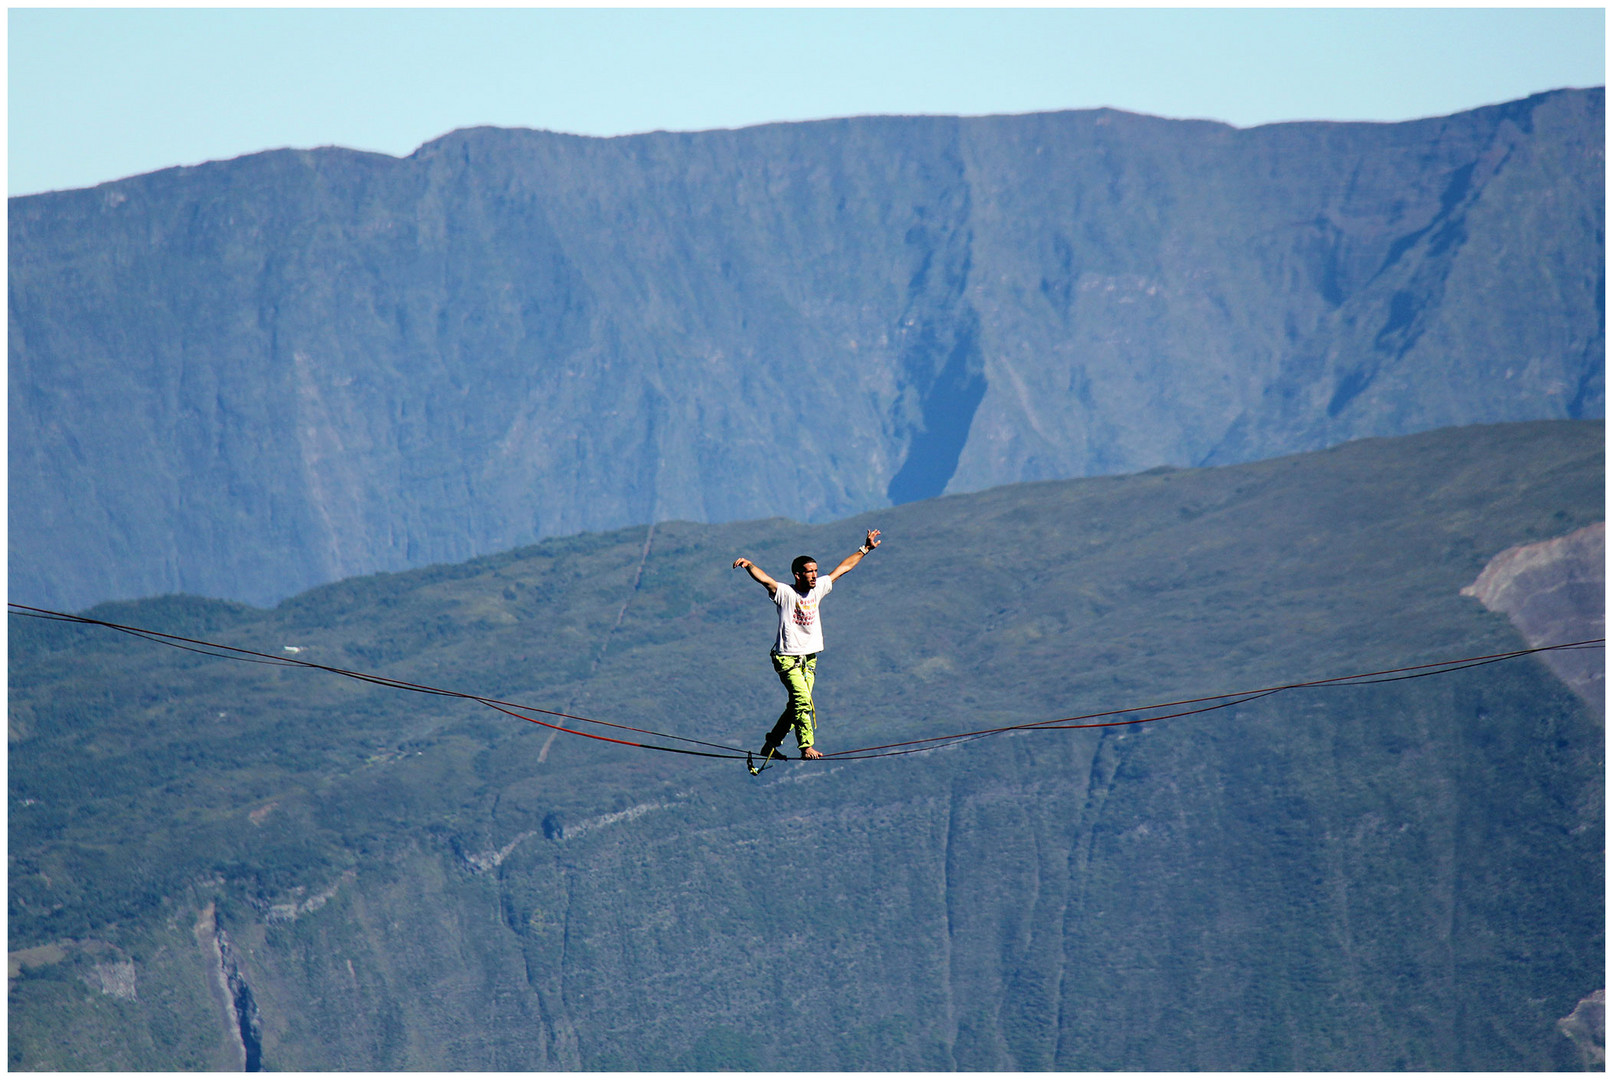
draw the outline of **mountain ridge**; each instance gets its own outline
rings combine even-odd
[[[11,202],[10,408],[12,596],[60,608],[180,590],[268,603],[327,579],[464,558],[549,536],[669,519],[725,521],[779,514],[810,521],[997,483],[1251,460],[1355,439],[1465,423],[1601,415],[1602,92],[1558,92],[1449,117],[1389,125],[1300,123],[1245,129],[1103,111],[979,118],[865,118],[602,140],[493,128],[451,133],[402,159],[350,151],[281,151]]]

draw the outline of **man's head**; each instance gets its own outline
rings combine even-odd
[[[807,591],[816,585],[818,569],[815,558],[807,555],[802,555],[795,558],[791,565],[792,572],[795,578],[795,584],[798,591]]]

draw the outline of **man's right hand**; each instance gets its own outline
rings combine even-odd
[[[732,568],[737,569],[743,567],[751,577],[766,588],[770,597],[775,596],[779,584],[758,568],[755,564],[745,557],[735,558]]]

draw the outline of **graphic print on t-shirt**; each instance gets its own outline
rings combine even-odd
[[[832,582],[826,578],[820,578],[817,584],[804,595],[789,585],[779,587],[773,598],[779,609],[778,632],[775,641],[774,651],[787,655],[811,655],[823,649],[822,623],[818,614],[819,605],[832,589]]]

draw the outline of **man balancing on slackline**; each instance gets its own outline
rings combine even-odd
[[[782,586],[745,557],[736,558],[732,568],[744,567],[753,579],[765,587],[778,609],[779,627],[771,653],[773,665],[789,696],[783,712],[765,740],[761,753],[761,765],[750,765],[754,774],[772,758],[786,756],[779,750],[786,733],[793,727],[802,759],[816,759],[824,756],[814,747],[815,709],[812,697],[817,655],[823,648],[822,626],[818,610],[821,600],[831,592],[835,580],[857,565],[865,555],[879,545],[879,529],[868,530],[864,545],[848,556],[825,578],[820,580],[816,560],[809,555],[798,556],[792,563],[793,585]]]

